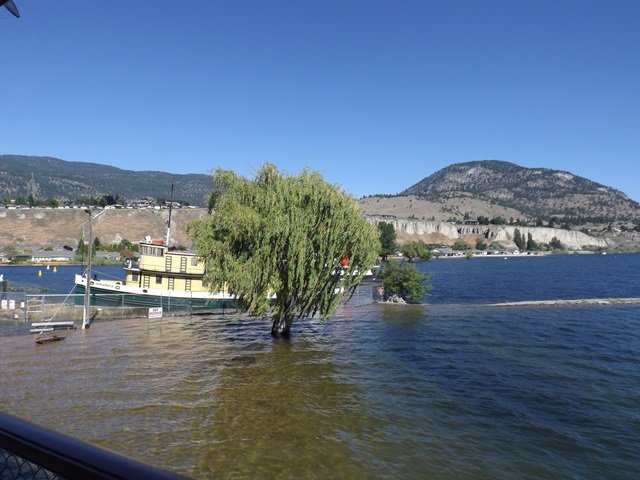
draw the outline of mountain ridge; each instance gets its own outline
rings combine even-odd
[[[366,214],[379,214],[428,220],[455,221],[482,216],[521,220],[528,223],[555,220],[576,225],[590,223],[610,223],[616,221],[640,222],[640,204],[632,200],[623,192],[566,171],[547,168],[529,168],[501,160],[475,160],[450,165],[420,180],[398,194],[372,195],[359,200]],[[111,166],[87,162],[72,162],[55,158],[18,155],[0,155],[0,198],[7,199],[23,198],[54,199],[69,202],[82,198],[120,195],[130,201],[146,197],[166,199],[170,193],[170,185],[175,184],[175,201],[184,201],[197,206],[206,206],[208,194],[213,190],[213,183],[209,174],[173,174],[154,170],[133,171]]]
[[[523,216],[529,219],[552,218],[569,219],[574,223],[582,223],[595,221],[606,222],[618,220],[637,220],[640,216],[640,204],[632,200],[623,192],[566,171],[544,168],[533,168],[523,167],[514,163],[498,160],[477,160],[468,162],[452,164],[424,178],[401,192],[398,196],[412,196],[431,201],[447,198],[476,198],[495,205],[521,212]]]
[[[67,161],[52,157],[17,155],[0,155],[0,198],[32,197],[43,199],[53,199],[69,201],[85,197],[98,197],[117,194],[131,200],[147,197],[156,198],[169,198],[172,182],[175,189],[175,199],[185,201],[191,204],[202,206],[207,204],[207,194],[212,190],[213,184],[209,174],[175,174],[151,170],[137,171],[121,169],[113,166],[86,162]]]

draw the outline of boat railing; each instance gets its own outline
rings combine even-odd
[[[97,480],[116,479],[134,479],[169,480],[186,478],[170,471],[155,468],[115,453],[42,427],[9,414],[0,412],[0,478],[9,480],[48,479],[93,479]]]

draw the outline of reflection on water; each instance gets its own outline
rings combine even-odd
[[[429,305],[419,305],[407,304],[407,305],[387,303],[382,303],[379,312],[383,320],[392,322],[396,324],[407,324],[424,323],[429,313]]]
[[[1,337],[1,360],[8,374],[0,379],[3,403],[10,406],[11,413],[78,438],[131,455],[140,460],[199,477],[226,475],[244,477],[266,476],[324,478],[340,471],[345,479],[367,474],[352,448],[362,431],[358,389],[337,379],[329,343],[314,342],[312,329],[308,338],[303,332],[294,342],[270,339],[268,324],[254,319],[197,318],[192,320],[118,321],[96,323],[90,330],[71,332],[64,342],[37,347],[30,336]]]
[[[269,477],[286,478],[329,478],[339,471],[342,476],[353,478],[366,473],[355,459],[350,447],[360,434],[359,427],[358,391],[352,386],[339,382],[336,377],[331,353],[306,339],[295,343],[288,341],[274,341],[267,351],[247,352],[230,356],[219,378],[213,412],[208,424],[201,431],[204,447],[200,465],[201,471],[220,472],[233,472],[241,478]]]
[[[69,435],[123,453],[141,461],[198,478],[409,478],[633,478],[640,442],[637,408],[640,395],[640,310],[637,306],[581,307],[515,309],[472,306],[418,306],[373,305],[355,308],[345,307],[330,321],[313,320],[295,324],[291,341],[271,340],[269,323],[260,319],[229,316],[103,321],[69,334],[65,341],[37,346],[30,335],[5,335],[16,326],[0,325],[4,336],[0,336],[0,402],[8,412]]]

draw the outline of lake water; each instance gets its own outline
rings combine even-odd
[[[69,335],[65,341],[39,346],[13,322],[0,322],[0,401],[4,411],[154,465],[196,478],[551,479],[640,479],[640,305],[588,305],[521,307],[487,306],[493,302],[541,299],[640,297],[640,254],[439,260],[419,264],[424,271],[433,272],[434,289],[425,306],[372,305],[343,307],[330,321],[311,320],[295,323],[290,341],[272,340],[265,321],[238,316],[104,321]],[[65,294],[72,288],[66,282],[79,268],[64,267],[52,283]],[[31,282],[29,267],[3,267],[0,271],[10,281],[23,275]]]

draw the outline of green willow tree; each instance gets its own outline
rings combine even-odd
[[[254,315],[264,315],[269,309],[273,319],[271,334],[275,336],[288,336],[294,319],[320,315],[325,319],[333,313],[342,299],[341,291],[352,291],[375,262],[380,247],[378,230],[364,219],[355,201],[337,187],[326,182],[320,174],[306,170],[296,176],[284,176],[272,164],[265,164],[257,173],[255,180],[250,181],[228,170],[217,169],[213,176],[215,188],[209,203],[210,213],[189,225],[188,230],[196,249],[207,265],[205,281],[212,290],[223,286],[237,296],[242,309]]]

